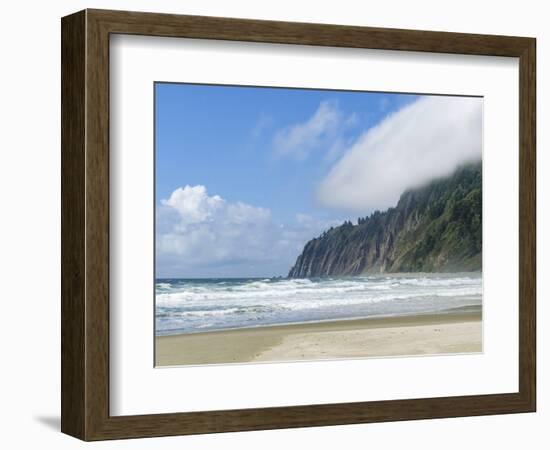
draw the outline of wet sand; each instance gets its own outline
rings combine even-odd
[[[481,310],[465,310],[439,314],[346,320],[217,331],[156,337],[156,366],[165,366],[285,361],[415,355],[457,353],[473,353],[482,351],[482,333]]]

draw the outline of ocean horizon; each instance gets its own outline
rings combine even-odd
[[[482,272],[461,272],[456,273],[401,273],[315,278],[256,277],[252,278],[156,278],[155,283],[155,331],[157,336],[235,329],[380,317],[446,313],[467,308],[482,309]]]

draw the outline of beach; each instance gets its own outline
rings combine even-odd
[[[480,307],[465,308],[440,313],[315,322],[286,325],[277,325],[156,336],[156,366],[166,366],[289,361],[394,356],[407,356],[431,354],[475,353],[482,351],[482,324]]]

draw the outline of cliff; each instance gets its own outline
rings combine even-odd
[[[460,167],[449,177],[435,180],[422,187],[404,192],[401,196],[396,206],[384,212],[377,211],[367,217],[358,219],[357,226],[348,221],[342,225],[325,231],[320,237],[310,240],[287,275],[294,278],[351,275],[367,273],[400,272],[444,272],[481,270],[482,208],[482,181],[481,162]]]

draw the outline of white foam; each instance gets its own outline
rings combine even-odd
[[[157,328],[161,330],[183,328],[199,329],[213,327],[218,328],[269,324],[296,320],[303,321],[311,317],[328,321],[332,317],[352,317],[356,314],[387,313],[393,314],[421,310],[437,310],[481,303],[481,276],[423,275],[397,275],[393,276],[370,276],[335,279],[302,279],[264,280],[177,281],[157,284],[156,304],[157,310]]]

